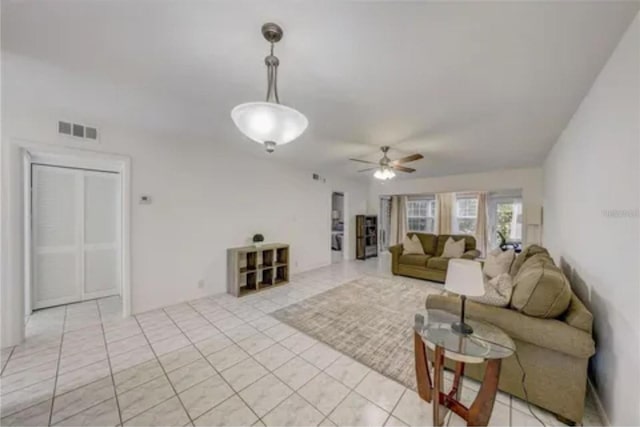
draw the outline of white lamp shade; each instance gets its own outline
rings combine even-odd
[[[451,259],[448,265],[445,284],[445,290],[461,295],[472,296],[482,296],[485,292],[481,264],[476,261],[461,259]]]
[[[303,114],[292,108],[280,104],[269,102],[254,102],[237,105],[231,112],[231,117],[235,124],[242,133],[251,139],[261,144],[270,141],[278,145],[289,143],[299,137],[306,129],[308,125],[308,120]]]

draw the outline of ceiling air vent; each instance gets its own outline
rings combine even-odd
[[[83,125],[81,124],[67,122],[63,121],[58,121],[58,133],[63,135],[96,141],[98,140],[98,133],[97,128]]]

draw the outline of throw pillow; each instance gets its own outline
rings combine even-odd
[[[488,253],[483,267],[483,271],[485,275],[489,276],[489,278],[493,278],[503,273],[508,273],[516,252],[512,249],[504,251],[498,248]]]
[[[465,250],[465,239],[461,238],[460,240],[456,241],[451,237],[449,237],[445,244],[441,258],[460,258],[464,254]]]
[[[468,299],[481,303],[494,306],[503,307],[507,307],[510,302],[513,289],[512,277],[506,272],[496,276],[496,277],[489,279],[486,275],[484,279],[485,295],[473,297],[468,297]]]
[[[420,241],[418,237],[414,234],[410,239],[407,235],[403,240],[403,254],[414,254],[425,255],[424,250]]]
[[[514,280],[514,289],[512,299],[510,304],[513,309],[533,317],[548,318],[556,318],[565,312],[570,303],[572,293],[568,281],[559,268],[549,263],[540,263],[518,273]]]
[[[546,249],[538,245],[533,244],[528,246],[518,255],[514,261],[511,266],[510,272],[511,276],[516,276],[520,269],[522,265],[528,258],[537,254],[544,253],[549,254]]]

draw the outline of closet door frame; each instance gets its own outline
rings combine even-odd
[[[32,272],[33,260],[33,252],[31,196],[31,171],[33,163],[54,166],[112,172],[120,174],[120,252],[119,256],[120,266],[120,294],[122,299],[123,317],[131,316],[131,275],[130,256],[131,184],[131,162],[129,157],[125,156],[64,147],[53,147],[49,144],[44,144],[14,140],[13,143],[19,145],[22,157],[23,195],[23,210],[24,226],[23,230],[24,254],[23,263],[24,285],[24,299],[25,315],[29,315],[33,311],[34,285]]]

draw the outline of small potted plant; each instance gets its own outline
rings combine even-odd
[[[253,237],[253,242],[255,246],[256,247],[260,247],[264,241],[264,236],[261,234],[255,234]]]

